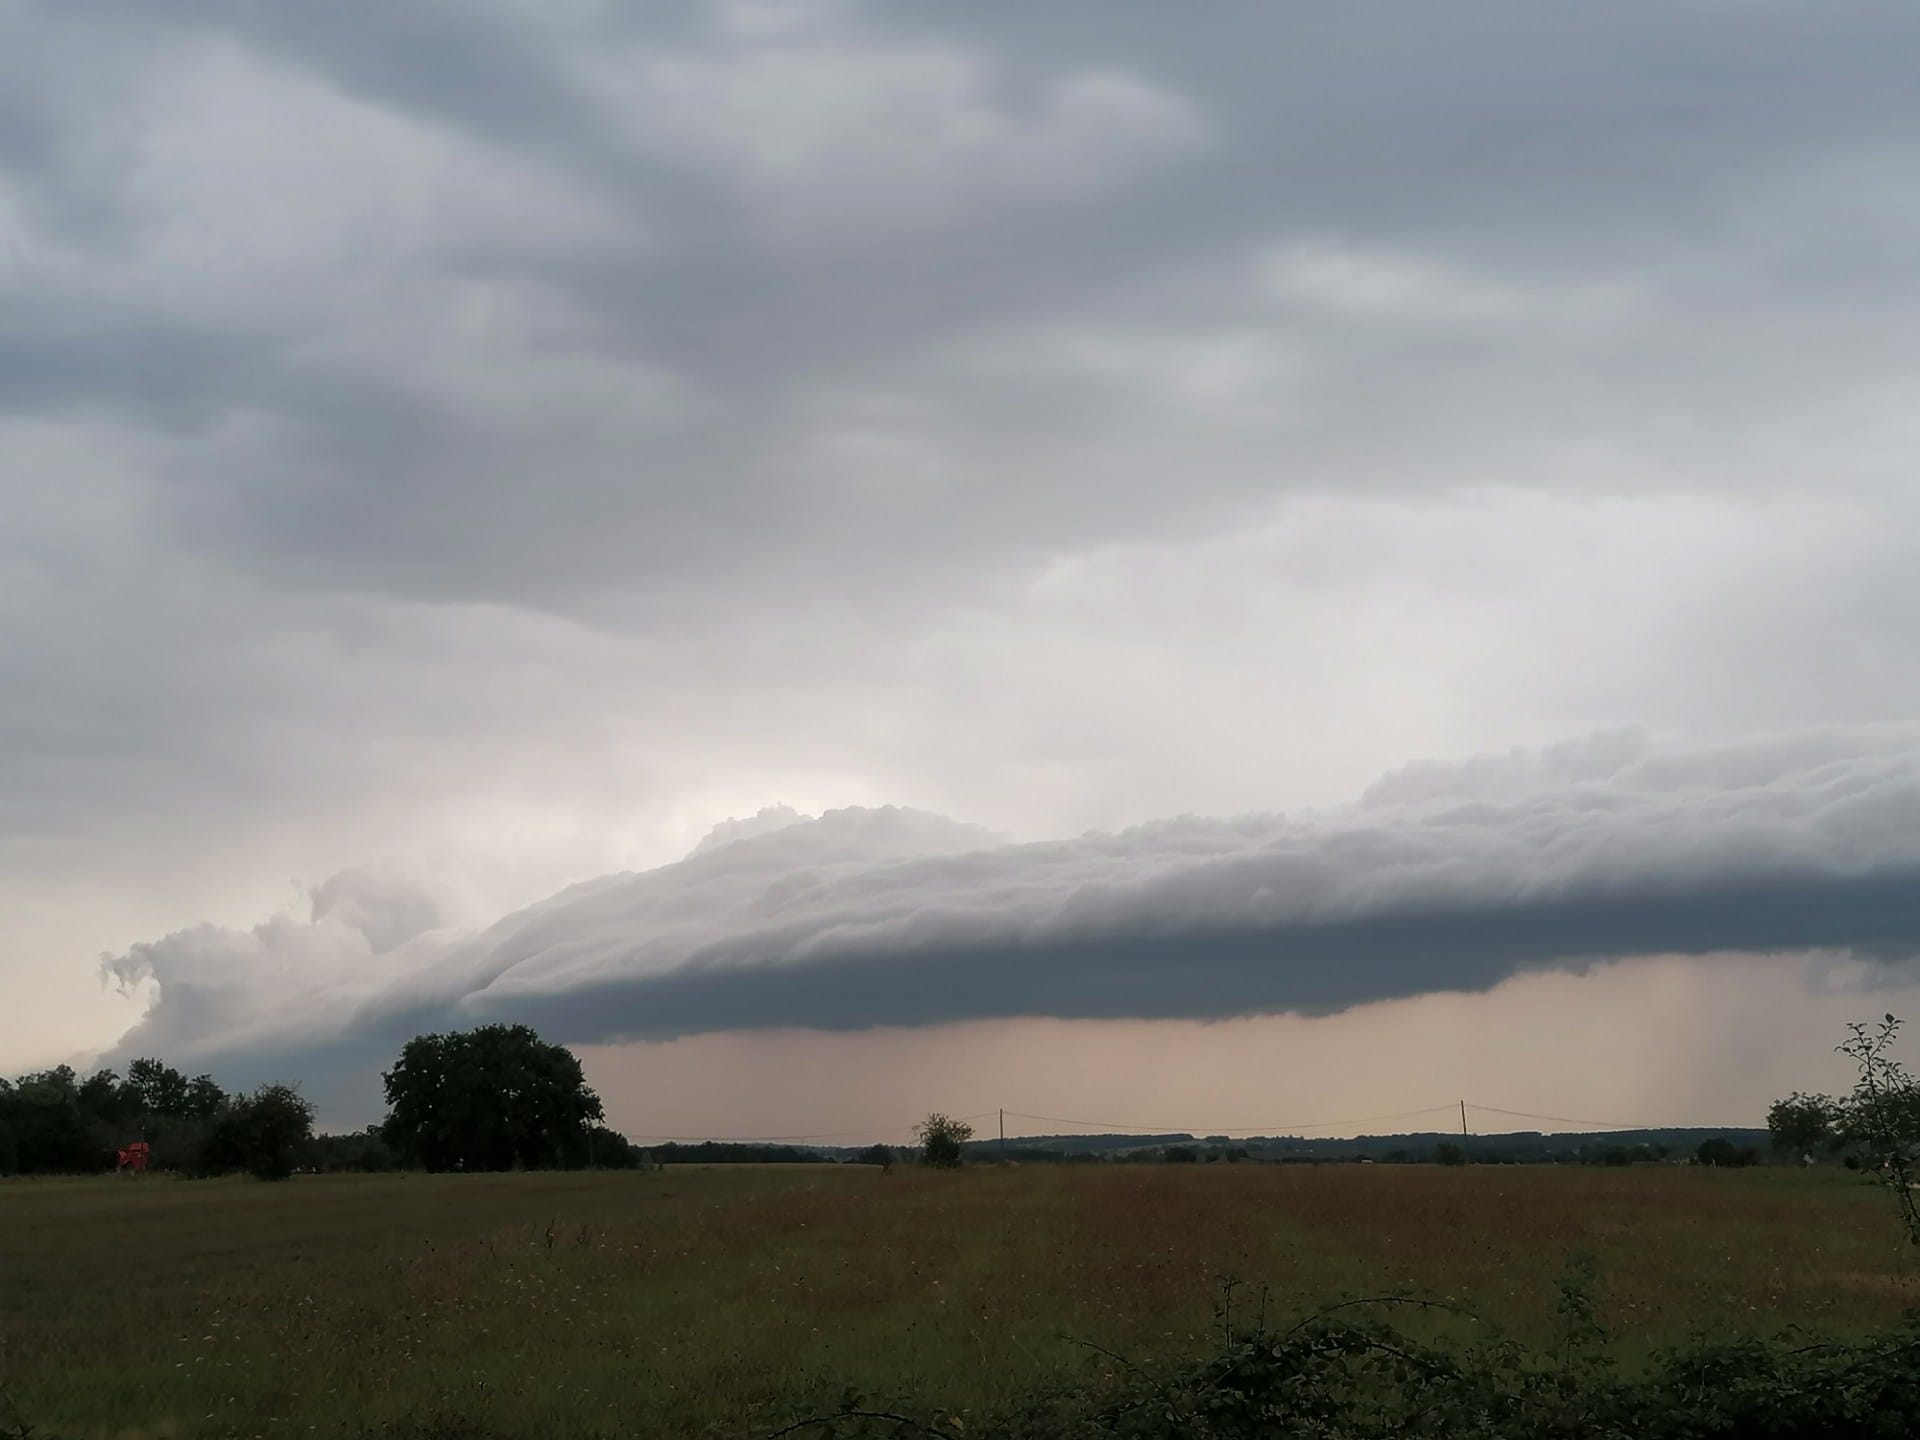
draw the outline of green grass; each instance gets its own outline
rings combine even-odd
[[[1772,1333],[1791,1323],[1842,1334],[1897,1320],[1920,1290],[1885,1196],[1844,1171],[1217,1166],[976,1167],[951,1176],[850,1167],[730,1167],[603,1175],[303,1177],[287,1183],[86,1180],[0,1184],[0,1380],[36,1426],[71,1436],[356,1434],[538,1436],[756,1434],[798,1403],[832,1404],[846,1386],[957,1407],[995,1404],[1097,1360],[1064,1337],[1080,1336],[1140,1357],[1201,1348],[1224,1274],[1267,1285],[1276,1316],[1346,1296],[1402,1290],[1453,1298],[1520,1339],[1554,1335],[1554,1280],[1575,1249],[1598,1255],[1601,1318],[1618,1333],[1624,1362],[1692,1334]]]

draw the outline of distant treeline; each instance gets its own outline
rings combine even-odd
[[[1280,1136],[1236,1137],[1182,1133],[1151,1135],[1058,1135],[969,1142],[967,1158],[986,1162],[1001,1157],[1017,1162],[1198,1163],[1259,1163],[1534,1164],[1545,1163],[1610,1165],[1687,1161],[1728,1166],[1757,1163],[1768,1153],[1768,1132],[1761,1129],[1674,1129],[1591,1133],[1518,1132],[1483,1137],[1437,1132],[1327,1139]]]
[[[463,1037],[425,1037],[411,1044],[387,1079],[391,1100],[412,1101],[412,1091],[425,1090],[433,1097],[422,1106],[396,1103],[385,1124],[346,1134],[314,1134],[312,1106],[289,1085],[268,1085],[244,1094],[230,1094],[209,1075],[188,1076],[157,1058],[131,1061],[124,1076],[109,1068],[82,1077],[70,1065],[0,1080],[0,1176],[109,1173],[126,1167],[198,1177],[244,1171],[265,1178],[282,1178],[298,1171],[377,1172],[401,1169],[632,1168],[648,1163],[647,1153],[598,1122],[599,1102],[579,1079],[577,1060],[517,1027],[484,1027]],[[430,1074],[410,1082],[404,1067],[410,1057],[418,1068],[434,1059],[429,1041],[485,1048],[482,1064],[461,1066],[462,1085],[445,1084]],[[537,1106],[500,1104],[500,1077],[514,1065],[516,1087],[547,1102]]]
[[[797,1148],[789,1145],[707,1141],[696,1143],[672,1142],[648,1147],[645,1153],[654,1161],[661,1164],[716,1163],[805,1163],[818,1164],[824,1159],[840,1158],[817,1150]]]
[[[286,1175],[302,1164],[311,1141],[312,1108],[289,1087],[270,1085],[246,1094],[228,1094],[207,1075],[188,1077],[154,1058],[133,1060],[124,1077],[106,1068],[83,1079],[68,1065],[0,1081],[0,1175],[99,1173],[117,1169],[125,1152],[140,1144],[144,1167],[196,1174],[248,1171],[271,1179]]]
[[[345,1134],[313,1134],[311,1107],[288,1085],[229,1095],[210,1075],[189,1076],[153,1057],[134,1060],[123,1075],[106,1068],[84,1077],[65,1066],[0,1082],[0,1175],[109,1172],[133,1142],[145,1142],[148,1168],[192,1176],[244,1170],[270,1177],[295,1171],[376,1172],[405,1169],[632,1168],[663,1164],[856,1163],[886,1167],[920,1158],[914,1147],[843,1147],[715,1141],[638,1146],[600,1122],[600,1101],[584,1083],[574,1056],[522,1027],[491,1026],[458,1035],[420,1037],[409,1043],[386,1078],[391,1112],[384,1124]],[[1528,1132],[1479,1137],[1434,1133],[1330,1139],[1106,1133],[970,1140],[961,1149],[968,1160],[1026,1163],[1564,1163],[1619,1165],[1665,1161],[1734,1166],[1755,1163],[1768,1151],[1768,1131],[1668,1129],[1568,1134]],[[499,1103],[503,1088],[523,1097],[516,1108]]]

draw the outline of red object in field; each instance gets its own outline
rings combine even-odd
[[[119,1169],[143,1172],[148,1168],[150,1150],[149,1143],[143,1140],[134,1142],[118,1152],[118,1165]]]

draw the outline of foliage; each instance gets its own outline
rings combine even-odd
[[[1048,1389],[996,1412],[963,1414],[875,1402],[849,1391],[836,1412],[793,1421],[770,1434],[848,1440],[853,1437],[968,1436],[986,1440],[1381,1440],[1391,1437],[1492,1440],[1692,1440],[1748,1434],[1859,1440],[1904,1440],[1920,1417],[1920,1329],[1913,1325],[1865,1340],[1823,1346],[1754,1340],[1703,1342],[1659,1353],[1644,1373],[1624,1378],[1588,1348],[1604,1341],[1590,1304],[1591,1267],[1576,1263],[1559,1307],[1568,1329],[1559,1360],[1502,1339],[1453,1346],[1419,1339],[1354,1310],[1381,1307],[1453,1309],[1449,1304],[1389,1296],[1342,1303],[1283,1328],[1226,1326],[1217,1346],[1197,1359],[1142,1364],[1098,1345],[1086,1345],[1108,1363],[1097,1379]]]
[[[846,1383],[922,1417],[935,1407],[975,1418],[1113,1363],[1061,1337],[1084,1335],[1161,1374],[1210,1355],[1204,1278],[1231,1267],[1273,1277],[1270,1316],[1306,1314],[1322,1299],[1406,1285],[1472,1300],[1484,1318],[1558,1371],[1564,1342],[1553,1288],[1569,1243],[1590,1245],[1605,1279],[1594,1300],[1622,1373],[1638,1374],[1649,1349],[1704,1331],[1726,1341],[1816,1322],[1854,1338],[1898,1322],[1908,1287],[1860,1282],[1886,1269],[1885,1199],[1840,1169],[1715,1172],[1682,1166],[1481,1170],[1331,1166],[981,1166],[961,1177],[902,1165],[886,1183],[867,1168],[813,1164],[670,1169],[664,1177],[612,1174],[301,1176],[285,1187],[242,1180],[140,1184],[105,1179],[0,1185],[0,1375],[33,1423],[54,1436],[296,1434],[314,1440],[370,1440],[374,1436],[760,1436],[801,1403],[829,1411]],[[1419,1336],[1456,1335],[1467,1322],[1443,1312],[1404,1312]]]
[[[1838,1127],[1843,1108],[1828,1096],[1795,1092],[1770,1106],[1767,1117],[1768,1134],[1776,1149],[1804,1154],[1831,1147],[1837,1142]]]
[[[821,1162],[821,1153],[787,1145],[734,1142],[703,1141],[695,1143],[668,1142],[650,1147],[652,1156],[659,1164],[812,1164]]]
[[[383,1079],[390,1112],[381,1130],[388,1143],[432,1171],[562,1168],[585,1163],[589,1124],[602,1118],[602,1103],[585,1081],[578,1058],[562,1046],[545,1043],[528,1026],[494,1024],[463,1032],[419,1036],[409,1042]]]
[[[261,1180],[286,1180],[301,1162],[312,1139],[313,1107],[293,1087],[278,1084],[264,1086],[248,1095],[232,1098],[214,1119],[205,1150],[202,1168],[210,1173],[244,1171]]]
[[[315,1136],[307,1151],[312,1168],[321,1173],[381,1173],[402,1168],[402,1157],[388,1144],[378,1127],[369,1127],[359,1131]]]
[[[890,1172],[895,1162],[894,1152],[891,1147],[881,1143],[876,1143],[860,1153],[856,1158],[856,1163],[877,1166],[885,1172]]]
[[[957,1168],[961,1163],[966,1142],[973,1137],[972,1125],[935,1111],[917,1125],[914,1132],[925,1163],[936,1168]]]
[[[1893,1195],[1907,1238],[1920,1246],[1920,1212],[1914,1194],[1915,1172],[1920,1165],[1920,1091],[1908,1070],[1889,1055],[1902,1023],[1889,1013],[1876,1028],[1859,1022],[1849,1026],[1850,1038],[1836,1049],[1856,1062],[1859,1077],[1845,1107],[1842,1129],[1846,1141],[1862,1149],[1867,1164]]]
[[[99,1070],[82,1079],[69,1065],[18,1077],[17,1083],[0,1082],[0,1174],[95,1173],[115,1169],[119,1150],[135,1138],[151,1142],[156,1166],[198,1169],[210,1119],[226,1100],[219,1088],[207,1075],[190,1079],[155,1058],[143,1057],[132,1062],[124,1079],[111,1069]]]
[[[1453,1142],[1442,1142],[1435,1147],[1434,1162],[1441,1165],[1463,1165],[1468,1159],[1465,1148],[1461,1145]]]
[[[1752,1147],[1741,1147],[1723,1137],[1714,1137],[1702,1142],[1696,1150],[1695,1161],[1700,1165],[1724,1168],[1742,1168],[1756,1164],[1760,1158],[1759,1152]]]
[[[643,1168],[649,1163],[647,1151],[632,1143],[623,1135],[601,1124],[592,1124],[583,1129],[578,1140],[569,1145],[565,1159],[567,1168],[587,1168],[613,1170]]]
[[[1664,1155],[1664,1147],[1641,1145],[1609,1145],[1601,1147],[1596,1153],[1582,1157],[1588,1163],[1596,1163],[1615,1168],[1656,1161]]]
[[[1920,1170],[1920,1084],[1892,1054],[1903,1023],[1890,1013],[1876,1024],[1858,1022],[1848,1025],[1849,1038],[1835,1049],[1856,1063],[1857,1076],[1852,1091],[1843,1099],[1797,1092],[1774,1104],[1768,1115],[1769,1133],[1777,1147],[1807,1152],[1823,1147],[1842,1151],[1846,1169],[1868,1172],[1888,1188],[1910,1242],[1920,1246],[1920,1205],[1916,1204],[1914,1185]]]

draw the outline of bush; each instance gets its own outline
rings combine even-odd
[[[314,1169],[323,1173],[381,1173],[401,1168],[402,1158],[385,1141],[377,1127],[369,1127],[363,1130],[341,1134],[326,1134],[315,1137],[307,1152]]]
[[[1912,1325],[1878,1337],[1828,1345],[1757,1341],[1706,1343],[1660,1353],[1641,1374],[1623,1378],[1575,1335],[1586,1320],[1582,1305],[1562,1305],[1569,1336],[1552,1354],[1497,1340],[1463,1348],[1427,1343],[1338,1306],[1283,1329],[1231,1329],[1199,1359],[1143,1365],[1091,1346],[1109,1361],[1104,1377],[1041,1392],[998,1413],[957,1415],[848,1397],[839,1412],[797,1423],[786,1431],[819,1440],[946,1434],[987,1440],[1386,1440],[1392,1437],[1458,1437],[1463,1440],[1687,1440],[1753,1435],[1860,1440],[1906,1440],[1920,1424],[1920,1329]]]
[[[287,1180],[305,1157],[312,1138],[313,1106],[288,1085],[267,1085],[248,1095],[229,1100],[216,1116],[204,1150],[202,1169],[212,1173],[244,1171],[264,1180]]]
[[[921,1146],[923,1161],[937,1168],[957,1168],[962,1162],[965,1142],[971,1139],[973,1132],[970,1124],[935,1111],[915,1127],[915,1135]]]
[[[1713,1137],[1701,1143],[1696,1152],[1696,1164],[1725,1168],[1743,1168],[1757,1164],[1761,1156],[1756,1148],[1737,1146],[1723,1137]]]

